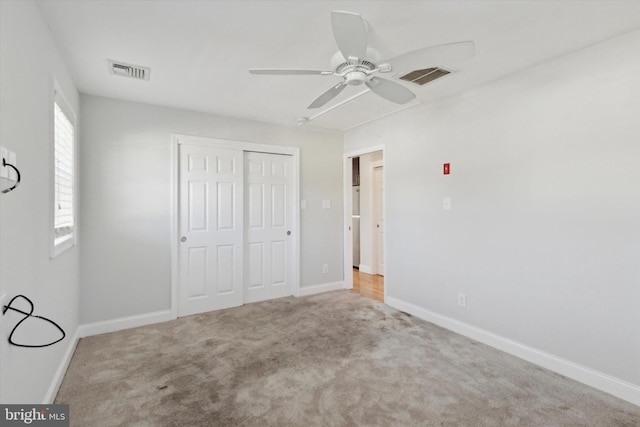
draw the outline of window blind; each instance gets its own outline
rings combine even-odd
[[[74,127],[72,123],[56,101],[54,115],[54,180],[54,229],[56,239],[72,234],[74,226],[74,216],[73,212],[74,196],[73,180],[74,172]]]

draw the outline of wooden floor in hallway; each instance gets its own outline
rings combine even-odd
[[[355,268],[353,270],[353,291],[365,296],[384,302],[384,276],[378,275],[373,275],[361,272]]]

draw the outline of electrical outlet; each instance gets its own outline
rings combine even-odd
[[[302,200],[301,203],[301,209],[307,209],[307,202],[306,200]]]
[[[330,200],[323,200],[322,203],[323,208],[326,209],[330,209],[331,207],[331,205]]]
[[[324,264],[322,267],[322,272],[325,274],[329,272],[328,264]]]
[[[466,308],[466,294],[461,292],[458,292],[457,297],[458,306],[465,308]]]

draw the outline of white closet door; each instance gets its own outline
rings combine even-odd
[[[243,151],[181,144],[179,154],[179,279],[178,312],[180,316],[243,305],[243,243],[244,239],[243,216]]]
[[[244,302],[252,302],[282,297],[290,295],[293,277],[292,244],[293,163],[292,156],[251,152],[246,152],[244,156],[245,192],[245,223],[246,229]]]

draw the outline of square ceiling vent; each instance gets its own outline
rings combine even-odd
[[[402,80],[407,81],[421,86],[443,77],[451,73],[452,71],[441,68],[435,67],[434,68],[430,68],[412,71],[398,78]]]
[[[115,75],[148,81],[150,76],[150,69],[146,67],[139,66],[116,61],[109,60],[109,67],[110,73]]]

